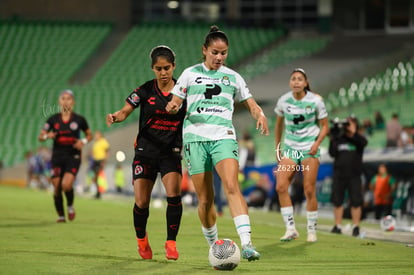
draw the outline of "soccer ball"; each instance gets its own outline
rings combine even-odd
[[[240,261],[240,250],[236,243],[230,239],[220,239],[215,242],[209,249],[209,260],[210,264],[214,269],[219,270],[231,270],[235,269],[238,265]]]
[[[395,218],[391,215],[390,215],[383,217],[380,222],[381,229],[385,231],[389,231],[389,232],[394,230],[396,226],[396,222]]]

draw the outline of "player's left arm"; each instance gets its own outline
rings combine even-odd
[[[269,135],[268,122],[266,117],[262,109],[257,103],[253,97],[251,97],[243,101],[244,106],[248,109],[251,115],[256,121],[256,129],[260,131],[260,133],[265,135]]]
[[[329,128],[328,117],[326,117],[319,120],[320,131],[318,136],[314,143],[313,144],[309,152],[310,155],[313,155],[317,153],[320,146],[320,145],[329,132]]]
[[[85,119],[84,118],[83,125],[82,129],[85,135],[85,137],[77,140],[75,144],[74,143],[74,148],[81,150],[83,147],[84,146],[93,139],[92,131],[90,129]]]

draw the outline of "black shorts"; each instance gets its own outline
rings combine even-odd
[[[94,160],[92,161],[91,170],[95,173],[97,173],[102,170],[103,166],[104,160]]]
[[[333,180],[331,197],[331,201],[335,207],[343,206],[345,196],[345,192],[348,191],[348,195],[350,202],[350,207],[357,207],[362,206],[363,202],[362,185],[361,177],[350,177],[352,178],[340,177],[334,174]]]
[[[158,172],[160,173],[162,178],[166,174],[172,172],[182,173],[181,156],[177,154],[172,153],[172,154],[156,158],[152,158],[135,155],[134,160],[132,166],[133,179],[134,181],[141,178],[149,179],[155,182]]]
[[[53,156],[51,161],[52,171],[52,177],[62,177],[64,173],[71,173],[76,176],[79,170],[80,165],[81,161],[81,156],[78,154],[74,155]]]

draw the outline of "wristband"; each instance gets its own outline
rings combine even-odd
[[[86,145],[88,142],[87,138],[83,138],[82,137],[81,142]]]

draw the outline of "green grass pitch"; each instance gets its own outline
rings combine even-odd
[[[97,200],[76,196],[75,201],[77,216],[75,221],[62,224],[55,223],[56,216],[53,205],[52,194],[45,192],[5,186],[0,186],[0,274],[215,274],[228,271],[216,271],[209,266],[207,243],[202,235],[196,209],[185,207],[179,235],[177,241],[180,258],[176,261],[166,261],[163,247],[166,237],[165,210],[151,208],[148,229],[150,241],[154,255],[152,260],[141,260],[137,253],[132,221],[133,197]],[[233,272],[237,274],[399,274],[414,274],[414,249],[401,243],[355,238],[345,235],[336,235],[322,231],[318,231],[318,243],[306,243],[305,219],[297,217],[298,230],[302,234],[299,239],[289,243],[281,243],[278,239],[284,232],[280,214],[276,212],[250,211],[252,226],[252,239],[262,257],[259,261],[251,262],[243,260]],[[218,218],[219,237],[230,238],[240,243],[228,211],[224,216]],[[320,219],[320,224],[331,225],[333,220]]]

